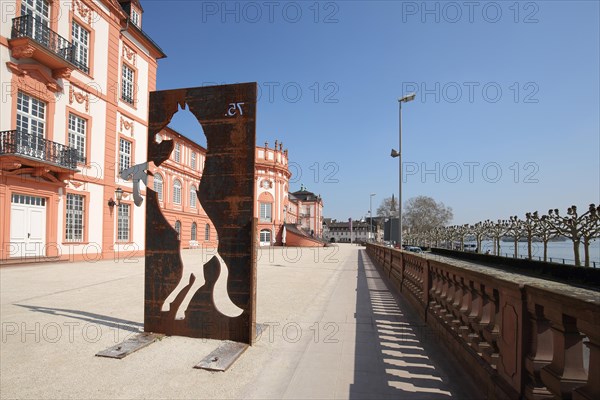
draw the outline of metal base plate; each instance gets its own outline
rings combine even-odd
[[[95,356],[121,359],[132,353],[133,353],[151,344],[157,340],[162,338],[165,335],[145,332],[134,336],[117,345],[111,347],[96,354]]]
[[[240,356],[248,347],[247,344],[230,341],[224,341],[220,346],[208,355],[195,366],[196,369],[205,369],[211,371],[226,371]]]

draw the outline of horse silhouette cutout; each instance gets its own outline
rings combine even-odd
[[[165,300],[161,308],[161,312],[169,312],[172,303],[181,292],[188,286],[190,278],[193,275],[195,279],[178,308],[174,319],[181,320],[185,319],[185,313],[194,295],[203,287],[206,282],[204,275],[204,266],[208,263],[198,262],[184,262],[182,258],[182,276],[174,290],[169,295]],[[227,281],[229,268],[217,250],[216,258],[220,265],[220,273],[213,291],[213,301],[218,311],[229,317],[237,317],[244,311],[232,302],[227,291]],[[153,175],[149,168],[150,162],[145,162],[131,167],[122,171],[120,175],[122,179],[133,181],[133,190],[134,202],[137,207],[141,206],[143,199],[140,194],[139,181],[143,182],[146,187],[148,175]],[[201,260],[205,257],[197,257]]]
[[[173,226],[173,220],[168,221],[156,193],[149,188],[146,213],[146,237],[144,327],[149,331],[193,337],[230,340],[251,344],[255,337],[256,292],[255,241],[254,192],[256,107],[257,83],[233,84],[150,92],[147,160],[160,169],[162,163],[168,160],[174,149],[176,139],[163,138],[161,132],[181,110],[190,110],[189,122],[198,121],[206,140],[206,153],[200,179],[195,179],[197,186],[196,195],[205,214],[218,235],[218,248],[180,253],[181,242]],[[128,173],[143,182],[144,174],[135,170]]]
[[[182,276],[174,290],[168,295],[163,304],[161,309],[162,313],[171,311],[171,305],[178,295],[188,286],[191,275],[195,278],[191,286],[177,310],[175,317],[176,321],[185,319],[185,313],[193,297],[206,283],[204,275],[204,266],[209,263],[197,262],[187,263],[182,260]],[[220,264],[220,273],[213,291],[213,302],[218,311],[229,317],[237,317],[244,311],[232,302],[227,291],[227,281],[229,268],[224,260],[218,253],[211,259],[216,258]],[[201,261],[204,257],[198,257]]]

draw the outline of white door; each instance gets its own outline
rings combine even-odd
[[[26,257],[45,256],[46,226],[46,198],[17,194],[13,194],[11,201],[10,250],[9,257]]]

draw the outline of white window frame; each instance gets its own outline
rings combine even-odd
[[[72,43],[74,46],[74,60],[77,66],[84,70],[86,73],[90,70],[88,68],[89,58],[89,43],[90,33],[84,28],[75,21],[72,21]]]
[[[190,240],[195,241],[197,240],[197,226],[196,222],[193,222],[191,226],[190,236]]]
[[[46,103],[39,99],[20,91],[19,90],[17,100],[17,129],[34,136],[44,137],[46,123],[45,119],[46,113]]]
[[[260,243],[271,243],[272,233],[270,229],[262,229],[260,232],[260,238],[259,236]]]
[[[180,163],[181,159],[181,144],[179,143],[175,143],[174,152],[174,161],[178,163]]]
[[[38,19],[43,22],[45,26],[50,26],[50,5],[48,1],[42,0],[21,0],[21,16],[29,14],[34,16],[34,18]]]
[[[211,225],[207,224],[205,226],[205,234],[204,239],[205,241],[209,241],[210,239],[210,226]]]
[[[85,196],[71,193],[67,193],[66,200],[65,231],[65,241],[70,243],[77,242],[83,242],[84,240],[85,203]]]
[[[86,163],[86,150],[87,120],[73,113],[69,113],[68,120],[68,146],[77,150],[78,162],[82,163]]]
[[[192,152],[191,155],[190,165],[193,170],[196,170],[197,160],[197,156],[196,152]]]
[[[182,195],[182,184],[180,180],[179,179],[175,179],[173,183],[173,203],[177,205],[181,205]]]
[[[132,23],[139,28],[141,28],[141,21],[140,14],[132,7],[130,10],[130,18]]]
[[[119,174],[124,170],[131,167],[132,153],[133,143],[123,138],[120,138],[119,143]]]
[[[157,197],[159,201],[163,201],[164,181],[163,177],[159,174],[155,174],[154,177],[153,187],[155,192],[157,193]]]
[[[117,242],[130,242],[130,232],[131,222],[130,218],[131,214],[131,208],[129,204],[119,204],[117,211]]]
[[[197,190],[195,186],[191,184],[190,189],[190,200],[189,198],[190,207],[195,209],[196,207],[196,201],[197,197],[196,190]]]
[[[271,222],[272,220],[272,203],[260,203],[260,212],[259,217],[261,222]]]
[[[135,75],[135,71],[124,62],[122,65],[122,78],[121,95],[121,99],[125,102],[130,104],[134,104],[134,95]]]

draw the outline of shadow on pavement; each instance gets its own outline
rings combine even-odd
[[[97,324],[116,329],[133,332],[138,332],[143,330],[143,323],[97,314],[79,310],[78,310],[44,307],[40,306],[20,304],[15,304],[13,305],[28,309],[33,312],[37,312],[85,321],[92,324]]]
[[[469,377],[463,374],[459,366],[451,364],[450,356],[437,344],[432,332],[409,308],[410,306],[391,292],[364,250],[359,252],[357,281],[356,336],[354,382],[350,387],[350,399],[381,398],[425,399],[480,398],[471,388],[473,385]]]

